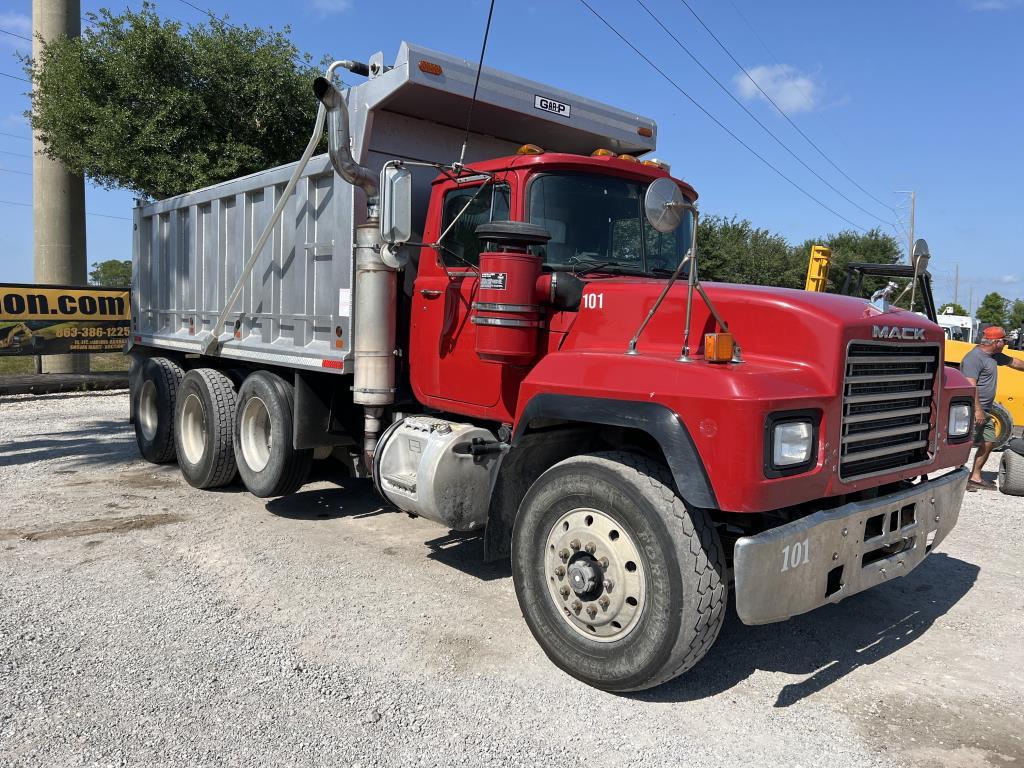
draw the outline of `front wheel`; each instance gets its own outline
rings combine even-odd
[[[549,469],[535,482],[523,500],[514,528],[512,550],[513,578],[520,605],[532,633],[550,659],[565,672],[597,688],[619,692],[640,690],[661,684],[687,671],[705,655],[719,633],[725,614],[727,587],[724,553],[716,531],[705,510],[688,508],[672,489],[670,479],[662,466],[632,453],[608,452],[570,458]]]

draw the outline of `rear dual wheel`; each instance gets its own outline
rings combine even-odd
[[[513,533],[513,577],[519,602],[531,631],[550,659],[567,673],[595,687],[620,693],[654,687],[686,671],[703,657],[716,639],[725,615],[727,588],[724,554],[716,531],[706,511],[687,507],[672,489],[672,480],[661,465],[632,453],[610,452],[570,458],[552,467],[535,482],[522,502]]]
[[[133,377],[131,395],[133,399],[134,427],[137,444],[141,455],[148,461],[154,463],[165,463],[175,460],[175,408],[178,389],[185,374],[178,364],[168,358],[154,357],[141,360],[138,375]]]
[[[216,369],[198,368],[186,373],[178,389],[175,408],[175,438],[178,463],[182,473],[188,483],[196,488],[207,489],[227,485],[235,479],[237,472],[233,448],[233,439],[237,398],[234,384],[228,376]]]
[[[313,449],[295,449],[293,441],[294,395],[293,386],[277,375],[266,371],[257,371],[247,377],[239,390],[234,438],[234,454],[243,483],[252,494],[262,498],[285,495],[297,491],[307,480],[313,460]]]

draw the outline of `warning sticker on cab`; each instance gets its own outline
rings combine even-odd
[[[489,273],[482,273],[480,279],[480,288],[490,290],[506,290],[507,277],[507,273]]]

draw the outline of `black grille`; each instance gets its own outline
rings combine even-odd
[[[935,378],[938,367],[938,347],[934,345],[917,345],[853,343],[849,348],[845,366],[841,450],[839,473],[844,480],[880,473],[923,462],[928,459]]]

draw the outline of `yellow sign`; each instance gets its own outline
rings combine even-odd
[[[115,352],[121,350],[129,334],[130,310],[130,294],[127,290],[63,286],[6,284],[0,283],[0,355],[43,355],[76,352]]]

